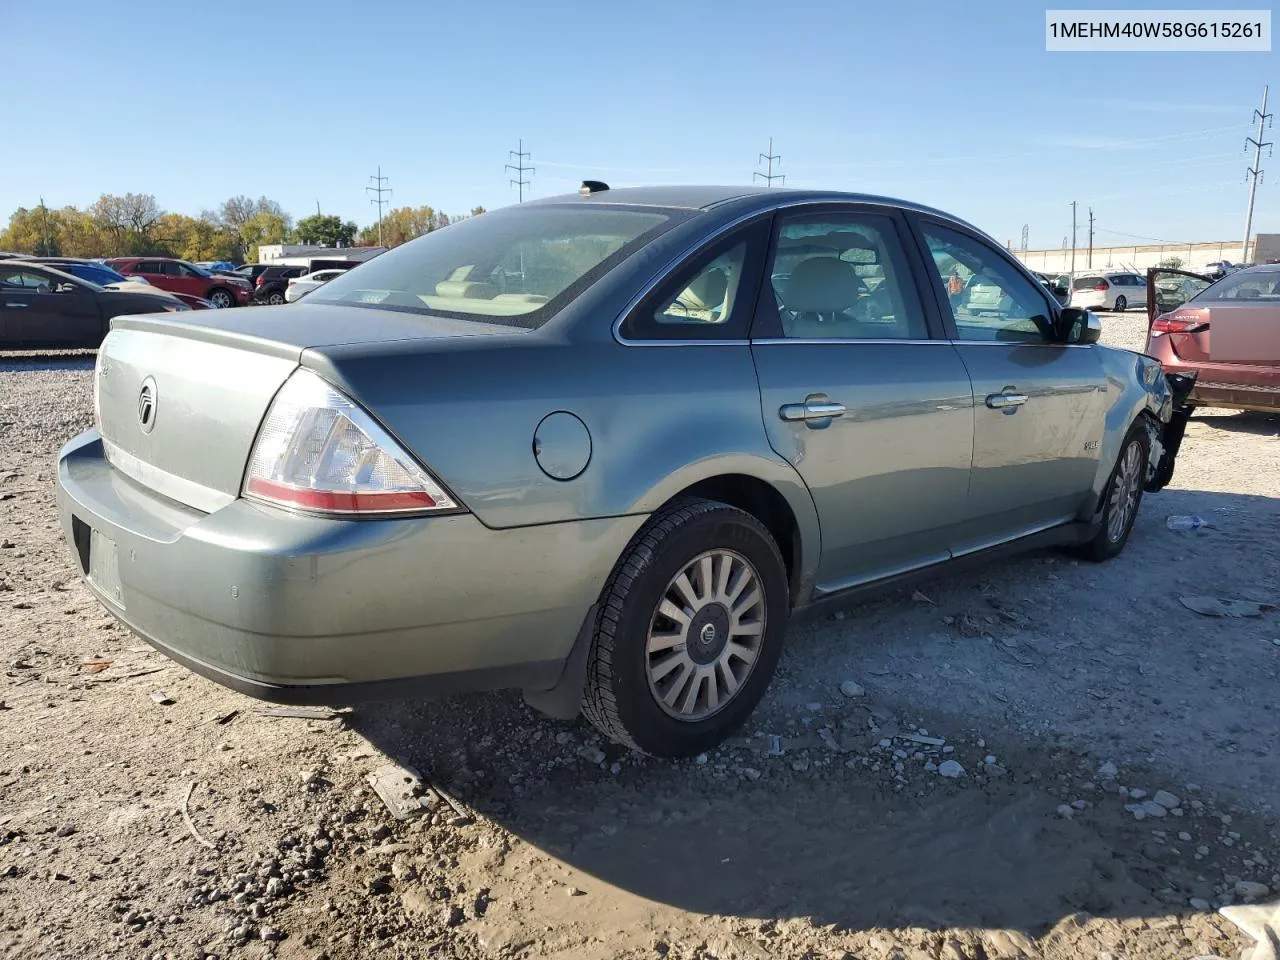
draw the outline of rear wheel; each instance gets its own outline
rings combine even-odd
[[[588,663],[582,712],[599,730],[616,741],[660,757],[692,756],[716,746],[733,732],[755,708],[772,678],[784,639],[789,607],[786,570],[779,550],[768,530],[753,516],[726,504],[705,500],[682,501],[654,516],[619,561],[605,587]]]
[[[231,292],[223,288],[215,288],[209,295],[207,299],[221,309],[229,308],[235,306],[235,300]]]
[[[1117,312],[1124,312],[1127,306],[1127,300],[1123,295],[1116,298],[1114,309]]]
[[[1131,428],[1124,441],[1115,467],[1104,492],[1099,529],[1094,539],[1084,546],[1084,553],[1088,558],[1099,562],[1111,559],[1123,551],[1135,521],[1142,497],[1149,449],[1149,441],[1144,423],[1140,421]]]
[[[279,292],[271,292],[267,298],[267,303],[270,305],[280,305],[286,302],[283,293]]]

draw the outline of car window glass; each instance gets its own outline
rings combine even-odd
[[[25,288],[34,290],[43,287],[50,287],[52,283],[51,279],[42,275],[30,272],[14,270],[0,273],[0,281],[8,286]]]
[[[875,215],[836,214],[817,219],[796,217],[780,226],[769,273],[782,333],[786,338],[817,339],[883,340],[928,339],[927,325],[893,220]]]
[[[165,262],[160,265],[162,273],[167,276],[182,276],[184,272],[181,265],[173,262]]]
[[[1194,299],[1198,301],[1211,300],[1256,300],[1274,303],[1280,299],[1280,272],[1268,272],[1255,273],[1239,272],[1230,275],[1208,287]]]
[[[1035,286],[994,250],[974,238],[932,223],[924,223],[922,230],[952,310],[959,339],[969,341],[1006,341],[1045,342],[1050,328],[1047,303]]]
[[[745,240],[714,259],[704,267],[673,297],[655,311],[654,320],[660,325],[715,324],[726,324],[730,317],[741,283],[747,248]]]

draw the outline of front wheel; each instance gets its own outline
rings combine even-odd
[[[210,293],[207,299],[217,307],[221,309],[232,308],[235,304],[235,300],[233,295],[225,289],[221,288],[217,288]]]
[[[1124,312],[1127,306],[1127,301],[1124,296],[1120,296],[1116,299],[1114,308],[1115,312]]]
[[[1084,554],[1090,559],[1100,562],[1108,560],[1122,552],[1133,527],[1142,498],[1149,448],[1149,440],[1144,423],[1140,421],[1131,428],[1124,441],[1115,467],[1104,491],[1099,530],[1093,539],[1084,545]]]
[[[747,719],[769,684],[781,652],[789,611],[787,572],[777,545],[767,529],[753,516],[728,505],[710,500],[687,500],[656,513],[620,559],[604,589],[587,669],[582,712],[602,733],[619,742],[658,757],[694,756],[719,744]]]

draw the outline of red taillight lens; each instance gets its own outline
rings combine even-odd
[[[310,371],[301,370],[293,374],[275,397],[256,439],[243,486],[244,496],[295,509],[343,515],[369,515],[458,510],[458,504],[401,446],[360,407]]]
[[[260,274],[256,279],[254,283],[255,287],[259,287],[264,284],[265,276]]]
[[[1208,322],[1198,319],[1177,317],[1166,315],[1157,318],[1152,325],[1151,332],[1157,334],[1192,333],[1200,332],[1209,328]]]
[[[1094,287],[1093,289],[1098,292],[1105,292],[1108,288],[1108,284],[1104,281],[1099,281]]]

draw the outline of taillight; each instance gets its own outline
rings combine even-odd
[[[1099,280],[1095,285],[1093,289],[1098,292],[1105,292],[1108,288],[1107,282]]]
[[[298,370],[289,378],[274,399],[255,441],[242,491],[245,496],[294,509],[341,515],[375,515],[457,510],[459,505],[406,451],[359,406],[310,371]]]
[[[1192,319],[1166,315],[1156,318],[1150,330],[1154,334],[1192,333],[1200,332],[1209,328],[1209,322],[1198,319]]]

